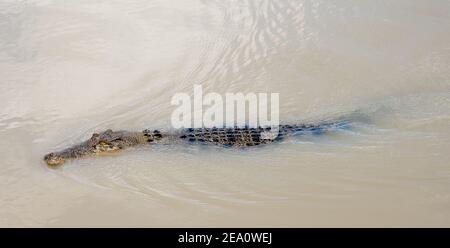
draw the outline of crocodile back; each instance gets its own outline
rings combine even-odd
[[[273,142],[273,140],[265,139],[261,139],[261,134],[265,130],[262,128],[257,128],[235,127],[233,128],[195,128],[184,129],[180,138],[184,139],[190,142],[208,143],[226,146],[236,146],[234,147],[253,146]]]
[[[189,142],[206,143],[226,146],[227,147],[243,147],[254,146],[271,143],[282,140],[288,136],[301,135],[306,133],[319,134],[326,132],[331,129],[338,127],[343,123],[321,123],[323,124],[312,125],[280,125],[277,132],[270,132],[272,131],[271,127],[259,127],[255,128],[245,127],[221,128],[191,128],[183,129],[179,137]],[[269,139],[263,137],[269,132],[275,134]]]

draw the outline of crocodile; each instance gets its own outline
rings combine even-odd
[[[348,122],[328,122],[330,123],[293,125],[279,125],[277,132],[270,132],[277,129],[270,127],[258,127],[252,128],[247,126],[243,127],[221,128],[186,128],[171,132],[162,132],[158,130],[151,130],[147,129],[141,132],[125,131],[113,131],[110,129],[100,133],[94,133],[88,140],[58,152],[53,152],[44,156],[44,160],[48,166],[58,166],[64,164],[67,160],[84,157],[92,155],[100,155],[109,153],[140,145],[152,143],[173,143],[177,142],[219,145],[225,147],[236,147],[234,148],[257,146],[276,142],[280,141],[289,136],[299,135],[307,133],[320,134],[336,128],[347,126]]]

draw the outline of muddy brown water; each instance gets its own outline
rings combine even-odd
[[[264,226],[276,227],[339,226],[450,226],[450,32],[450,5],[448,1],[398,0],[394,1],[199,1],[10,1],[0,0],[0,227],[103,226],[183,227]],[[193,84],[201,84],[206,92],[280,92],[280,120],[290,123],[321,119],[356,112],[353,128],[322,135],[301,137],[274,145],[242,151],[209,147],[169,145],[140,147],[113,156],[89,158],[70,162],[56,170],[47,168],[42,160],[44,154],[82,141],[95,132],[110,128],[133,130],[170,127],[171,97],[178,92],[192,92]]]

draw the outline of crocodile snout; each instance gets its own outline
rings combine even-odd
[[[65,161],[65,159],[61,156],[57,154],[53,153],[50,153],[44,156],[44,160],[47,164],[49,166],[57,166],[62,165]]]

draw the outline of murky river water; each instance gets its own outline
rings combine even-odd
[[[254,1],[163,1],[16,1],[0,0],[0,226],[137,226],[160,227],[274,226],[278,227],[335,226],[450,226],[450,2],[443,0],[349,1],[302,0]],[[90,158],[71,162],[56,170],[47,168],[42,160],[43,154],[83,141],[94,132],[110,128],[132,130],[170,127],[170,116],[175,107],[170,105],[170,98],[177,92],[192,92],[193,84],[201,84],[206,92],[280,92],[280,120],[291,123],[358,112],[353,128],[319,136],[307,136],[260,148],[241,150],[191,146],[151,146],[136,148],[115,156]]]

